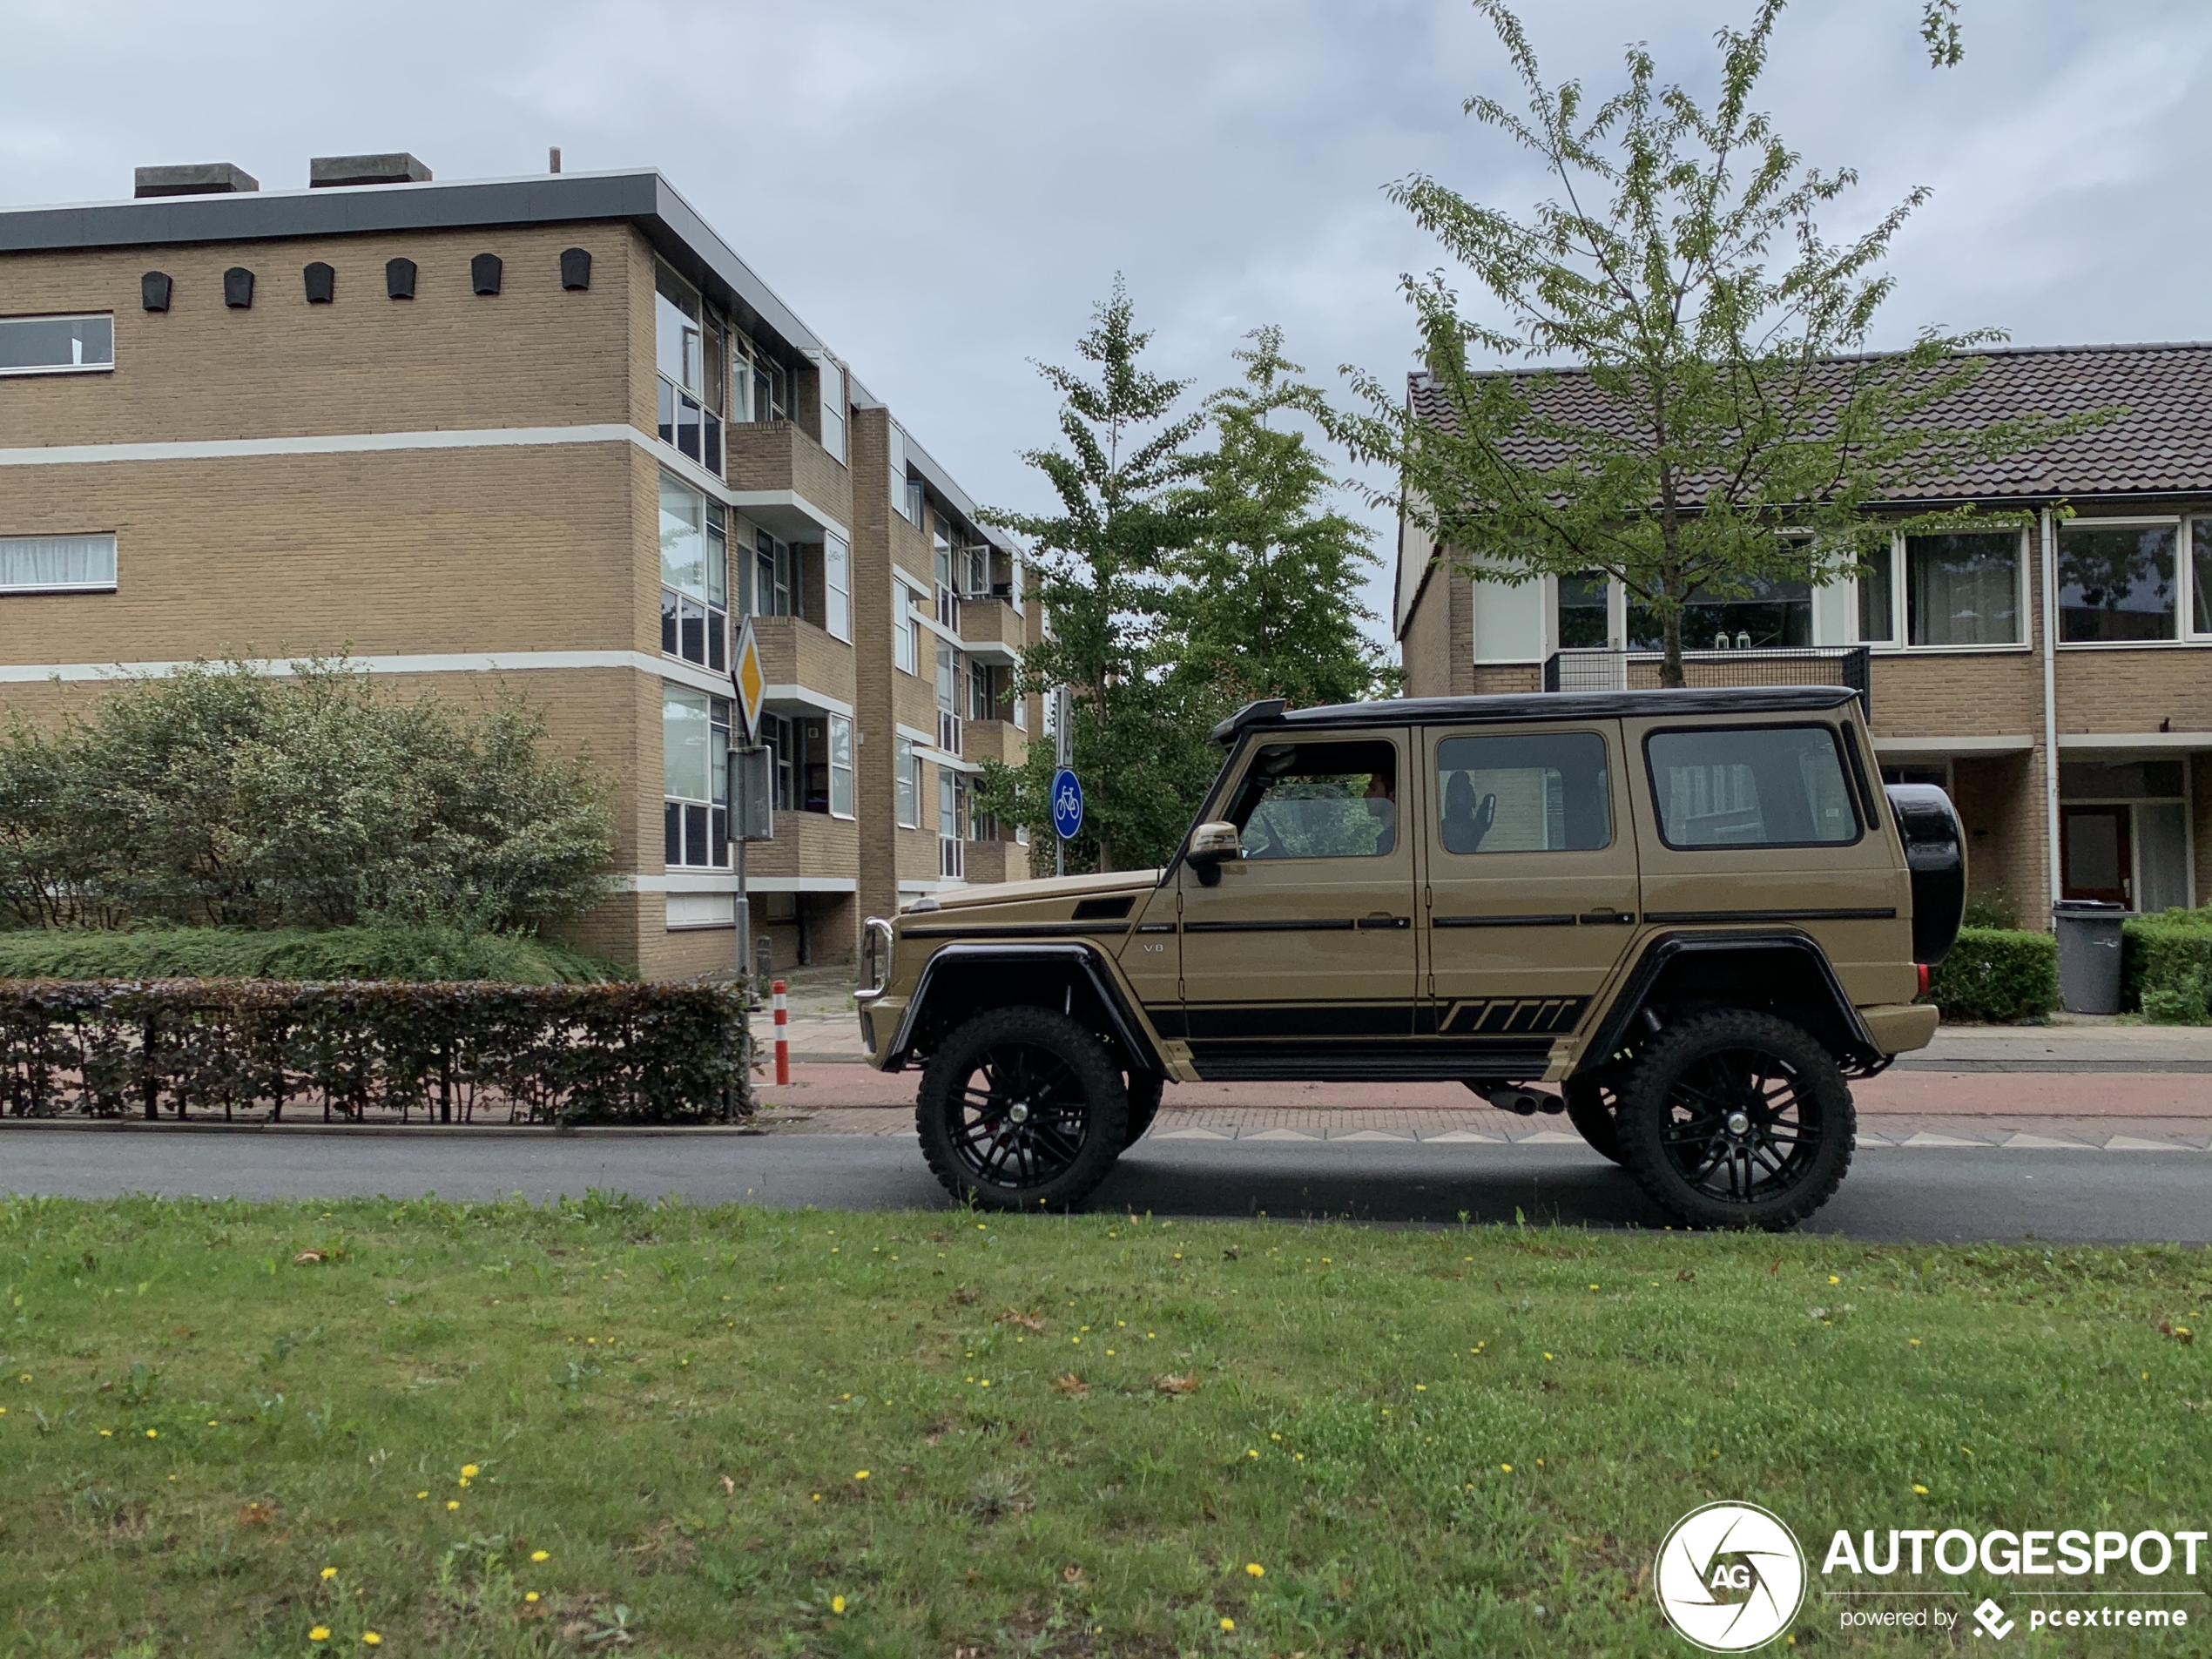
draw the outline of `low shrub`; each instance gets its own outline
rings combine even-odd
[[[2155,915],[2130,919],[2122,927],[2122,1008],[2138,1009],[2155,1022],[2185,1024],[2212,1023],[2212,910],[2172,909]]]
[[[507,1122],[540,1123],[682,1123],[727,1118],[751,1110],[744,989],[737,986],[618,983],[529,986],[488,982],[307,984],[265,980],[71,981],[0,981],[0,1109],[17,1116],[260,1116],[279,1122],[288,1105],[320,1109],[327,1121],[376,1117],[464,1122],[504,1110]]]
[[[630,971],[532,935],[489,933],[442,925],[383,921],[325,929],[282,928],[161,927],[126,931],[60,928],[0,932],[0,979],[267,979],[297,981],[495,981],[517,984],[589,983],[632,977]]]
[[[2040,1020],[2059,1005],[2057,943],[2054,935],[2039,932],[1969,927],[1962,927],[1949,954],[1933,971],[1930,990],[1921,1000],[1939,1006],[1946,1020],[2011,1023]]]

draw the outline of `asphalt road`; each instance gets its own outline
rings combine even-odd
[[[479,1201],[521,1193],[536,1201],[595,1188],[703,1203],[751,1202],[786,1208],[941,1209],[948,1203],[910,1141],[851,1136],[516,1136],[359,1135],[28,1130],[0,1132],[0,1191],[82,1197],[144,1193],[271,1199],[427,1195]],[[1621,1171],[1581,1148],[1410,1143],[1214,1144],[1146,1142],[1127,1155],[1096,1197],[1096,1207],[1182,1217],[1349,1217],[1383,1224],[1513,1220],[1517,1210],[1530,1221],[1602,1226],[1657,1226],[1663,1219]],[[1840,1193],[1808,1229],[1871,1240],[2212,1241],[2212,1155],[2178,1153],[1863,1148]]]

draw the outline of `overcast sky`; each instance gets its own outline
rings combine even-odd
[[[1463,0],[705,0],[689,4],[391,0],[374,6],[0,0],[0,203],[32,204],[126,197],[135,165],[230,159],[272,189],[304,186],[309,155],[408,149],[444,180],[539,172],[556,144],[569,170],[657,166],[981,502],[1043,505],[1018,452],[1052,438],[1053,401],[1028,360],[1067,360],[1092,303],[1124,272],[1164,370],[1218,385],[1240,334],[1264,321],[1285,326],[1291,355],[1331,387],[1345,361],[1395,377],[1411,362],[1399,275],[1440,260],[1380,193],[1385,183],[1420,169],[1494,206],[1521,207],[1543,190],[1516,150],[1460,113],[1467,94],[1512,91],[1497,44]],[[1887,341],[1925,325],[2005,327],[2020,344],[2207,338],[2212,250],[2211,8],[2200,0],[1964,0],[1965,65],[1931,71],[1917,41],[1918,0],[1804,0],[1784,17],[1760,101],[1810,162],[1858,167],[1865,184],[1833,227],[1853,230],[1913,185],[1935,192],[1898,244]],[[1665,76],[1710,88],[1712,30],[1748,15],[1746,0],[1531,0],[1522,10],[1548,71],[1613,90],[1625,43],[1648,40]]]

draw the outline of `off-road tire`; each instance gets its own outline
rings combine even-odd
[[[1067,1209],[1089,1194],[1106,1176],[1128,1139],[1129,1100],[1119,1068],[1103,1044],[1080,1023],[1066,1015],[1031,1006],[994,1009],[969,1019],[939,1044],[922,1076],[915,1109],[919,1139],[928,1166],[954,1198],[980,1206],[1009,1211]],[[1015,1105],[1024,1108],[1021,1122],[1011,1119]]]
[[[1642,1045],[1621,1088],[1615,1121],[1622,1163],[1649,1195],[1671,1215],[1696,1227],[1784,1231],[1797,1224],[1828,1202],[1847,1172],[1853,1150],[1855,1112],[1849,1087],[1833,1057],[1805,1029],[1771,1015],[1743,1009],[1722,1009],[1689,1016]],[[1750,1127],[1732,1131],[1728,1119],[1740,1109]],[[1728,1193],[1714,1190],[1716,1178],[1729,1184]]]
[[[1128,1113],[1125,1147],[1134,1145],[1151,1126],[1161,1103],[1165,1079],[1159,1072],[1133,1071],[1126,1075],[1125,1086],[1128,1102]]]
[[[1590,1078],[1568,1079],[1562,1087],[1565,1113],[1570,1123],[1593,1150],[1618,1165],[1623,1163],[1615,1117],[1616,1096]]]

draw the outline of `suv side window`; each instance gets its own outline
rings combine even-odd
[[[1397,759],[1395,746],[1386,741],[1271,744],[1259,749],[1228,816],[1241,831],[1245,860],[1371,857],[1389,854],[1395,846]]]
[[[1833,729],[1824,725],[1760,727],[1716,726],[1654,732],[1646,738],[1646,751],[1662,836],[1668,846],[1678,848],[1770,846],[1846,844],[1858,840],[1860,829]]]
[[[1595,732],[1451,738],[1437,744],[1440,843],[1447,853],[1460,854],[1602,849],[1612,840],[1605,739]]]

